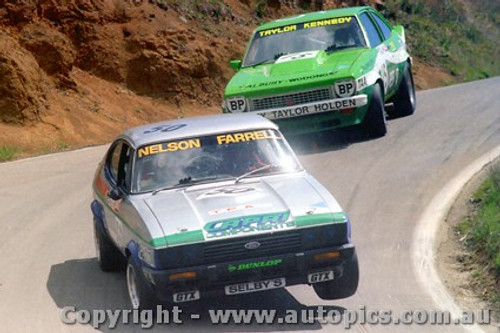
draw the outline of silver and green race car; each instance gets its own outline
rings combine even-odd
[[[197,300],[213,293],[236,295],[300,284],[310,284],[322,299],[335,299],[349,297],[355,293],[358,283],[358,264],[355,248],[351,241],[349,219],[329,191],[304,170],[275,124],[257,115],[219,115],[175,120],[130,129],[119,136],[111,145],[97,169],[93,183],[94,200],[91,204],[94,222],[95,240],[98,261],[104,272],[126,267],[126,279],[131,303],[134,308],[154,308],[157,303],[174,303]]]
[[[371,137],[379,137],[386,134],[386,103],[393,102],[393,108],[387,110],[391,117],[409,116],[414,112],[416,104],[415,92],[411,69],[411,59],[406,49],[404,27],[392,26],[381,14],[370,7],[353,7],[305,14],[268,23],[260,26],[255,30],[249,43],[243,60],[232,60],[230,64],[237,72],[227,85],[223,105],[223,113],[254,112],[276,122],[285,134],[298,134],[321,131],[360,124]]]

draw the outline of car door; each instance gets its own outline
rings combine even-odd
[[[392,27],[389,23],[378,14],[374,12],[370,12],[369,14],[379,31],[379,33],[383,39],[382,46],[385,55],[387,67],[387,76],[386,95],[391,95],[396,92],[402,73],[403,68],[401,66],[405,59],[400,58],[403,44],[402,46],[402,41],[397,33],[393,32]]]
[[[107,155],[104,170],[106,181],[110,185],[110,189],[120,196],[120,198],[111,198],[114,196],[108,194],[106,198],[106,203],[105,215],[107,231],[116,244],[121,243],[123,236],[123,231],[125,220],[122,207],[124,201],[128,201],[127,194],[129,193],[130,175],[130,171],[131,149],[129,144],[122,140],[117,140],[110,148]]]
[[[394,84],[391,80],[391,76],[394,79],[395,64],[391,60],[391,53],[389,48],[390,40],[384,36],[383,32],[376,24],[372,13],[366,11],[358,15],[370,44],[370,47],[377,50],[377,54],[373,70],[377,72],[383,81],[384,87],[384,97],[387,98],[394,90]]]

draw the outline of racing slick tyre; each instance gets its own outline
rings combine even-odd
[[[329,300],[346,298],[352,296],[357,290],[359,278],[359,271],[357,255],[355,252],[350,260],[345,262],[342,276],[331,281],[323,282],[312,285],[317,295],[322,299]]]
[[[101,269],[106,272],[117,271],[122,269],[124,265],[124,262],[122,254],[119,251],[112,243],[107,235],[97,226],[97,222],[94,220],[94,237],[96,250],[97,260]]]
[[[151,288],[147,283],[143,274],[141,270],[136,263],[132,255],[129,256],[126,270],[126,275],[127,289],[130,301],[133,309],[144,310],[155,310],[158,301]]]
[[[364,120],[363,121],[362,126],[365,131],[369,137],[376,138],[384,136],[387,133],[386,118],[384,102],[382,90],[380,84],[375,84],[372,94],[371,100]]]
[[[393,99],[394,105],[394,109],[388,114],[393,118],[408,116],[413,114],[416,108],[416,98],[413,77],[411,73],[411,69],[409,65],[408,65],[405,70],[404,74],[397,92]]]

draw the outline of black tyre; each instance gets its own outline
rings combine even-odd
[[[359,269],[357,256],[355,252],[352,258],[344,263],[343,274],[340,278],[333,279],[335,280],[313,284],[313,287],[317,295],[322,299],[329,300],[346,298],[352,296],[357,290],[359,279]]]
[[[108,237],[107,235],[102,232],[100,228],[98,228],[94,220],[94,236],[97,259],[99,265],[102,270],[107,272],[116,271],[123,269],[124,265],[124,257],[114,245]]]
[[[126,275],[127,289],[130,301],[133,309],[146,310],[154,310],[159,302],[150,286],[148,285],[142,272],[138,266],[131,255],[128,260],[126,271]]]
[[[397,92],[394,98],[394,110],[390,111],[390,116],[393,118],[408,116],[413,114],[416,108],[416,98],[413,77],[411,73],[411,69],[409,65],[408,65],[405,70],[404,74]]]
[[[376,84],[373,90],[371,100],[364,121],[363,119],[362,127],[369,137],[376,138],[384,136],[387,132],[386,122],[386,118],[383,95],[382,89],[380,84]]]

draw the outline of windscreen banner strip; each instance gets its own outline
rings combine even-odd
[[[284,33],[305,29],[315,28],[328,26],[333,25],[343,24],[350,23],[354,17],[351,16],[347,16],[345,17],[341,17],[325,19],[295,24],[258,31],[255,33],[255,37],[258,38],[266,37]]]

